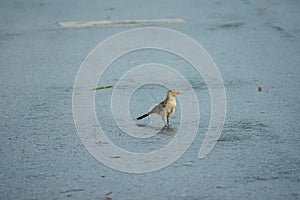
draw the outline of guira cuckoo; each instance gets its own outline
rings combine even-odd
[[[166,99],[154,107],[152,110],[145,114],[137,118],[136,119],[136,120],[140,120],[150,115],[151,114],[155,113],[161,116],[162,119],[165,125],[166,126],[170,126],[169,119],[173,114],[175,110],[176,106],[176,95],[181,93],[175,90],[169,90],[167,94]],[[166,124],[165,118],[167,118],[167,122]]]

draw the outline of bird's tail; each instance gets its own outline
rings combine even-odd
[[[150,113],[147,113],[137,118],[136,119],[136,120],[140,120],[150,115],[148,114]]]

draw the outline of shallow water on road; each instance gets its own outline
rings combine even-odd
[[[117,1],[109,5],[104,2],[86,2],[85,6],[90,12],[82,11],[81,3],[63,2],[23,3],[13,1],[1,2],[0,58],[0,128],[1,132],[0,147],[0,199],[103,199],[107,197],[114,199],[299,199],[300,173],[299,135],[300,103],[299,67],[300,59],[299,54],[298,3],[276,1],[276,4],[252,0],[237,2],[220,2],[210,1],[204,2],[164,3],[156,4],[145,2],[138,5]],[[77,71],[83,60],[96,45],[108,37],[132,27],[99,27],[72,29],[64,29],[57,26],[56,22],[76,19],[83,20],[114,18],[168,17],[172,16],[177,17],[179,12],[188,22],[184,24],[171,24],[164,26],[186,33],[204,46],[216,63],[223,77],[227,98],[227,116],[222,133],[215,147],[209,155],[200,161],[198,154],[209,125],[210,115],[210,96],[206,85],[202,78],[190,64],[178,56],[163,51],[147,49],[130,53],[113,62],[97,85],[114,85],[125,72],[135,66],[146,63],[160,63],[171,66],[185,76],[192,86],[199,100],[200,116],[196,138],[186,152],[177,160],[165,168],[151,173],[139,174],[122,173],[106,166],[94,158],[86,149],[80,139],[75,126],[72,110],[72,100],[73,86]],[[170,119],[173,127],[165,129],[160,126],[148,125],[150,119],[145,119],[136,123],[136,128],[154,130],[158,133],[148,138],[135,138],[127,134],[118,127],[111,112],[111,97],[113,89],[95,91],[95,109],[99,125],[114,144],[129,151],[138,152],[148,152],[160,149],[174,139],[180,126],[182,108],[179,103],[174,116]],[[156,104],[164,100],[168,88],[155,84],[148,84],[138,89],[133,95],[129,104],[129,116],[134,118],[143,114]],[[186,94],[188,89],[178,82],[178,87],[174,88]],[[125,12],[125,9],[137,8],[135,12]],[[98,141],[99,146],[105,146],[107,141]],[[128,85],[124,84],[123,89],[128,89]],[[111,159],[119,159],[118,154]]]

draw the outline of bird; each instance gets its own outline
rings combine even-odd
[[[169,119],[173,114],[175,112],[176,104],[176,95],[181,94],[181,93],[175,90],[168,90],[167,94],[166,99],[155,106],[147,113],[136,118],[135,120],[140,120],[150,115],[151,114],[155,113],[161,116],[162,119],[166,127],[168,127],[170,126]],[[165,118],[167,118],[167,122],[166,123]]]

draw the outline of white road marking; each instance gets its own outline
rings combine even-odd
[[[79,21],[59,22],[58,23],[61,27],[68,28],[74,28],[87,27],[98,26],[117,25],[136,25],[151,24],[170,23],[185,23],[185,20],[180,18],[174,18],[170,19],[148,19],[128,20],[119,20],[113,21],[109,20],[101,21],[85,21],[87,22]]]

